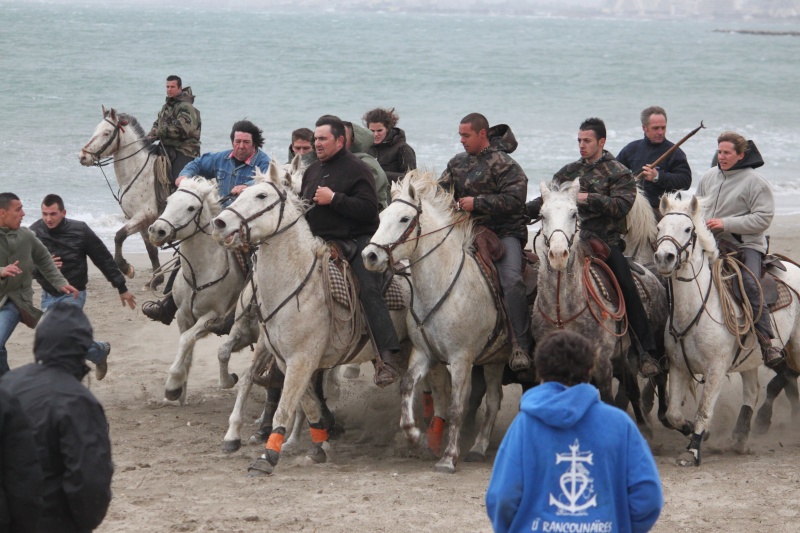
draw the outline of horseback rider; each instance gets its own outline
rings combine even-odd
[[[177,187],[176,180],[185,166],[200,154],[201,117],[199,111],[192,105],[195,98],[190,87],[183,88],[181,78],[175,75],[167,76],[166,86],[167,98],[151,130],[148,134],[148,138],[153,139],[158,138],[166,151],[171,163],[171,182]]]
[[[195,159],[185,166],[175,183],[176,187],[187,177],[199,176],[217,181],[220,198],[229,197],[223,206],[233,201],[232,197],[241,193],[248,185],[252,185],[256,170],[266,173],[269,167],[270,159],[266,153],[260,150],[264,142],[262,130],[249,120],[240,120],[233,125],[230,136],[232,149],[214,153],[207,153]],[[146,302],[142,307],[142,312],[151,319],[169,325],[178,310],[170,291],[178,270],[173,272],[164,289],[167,296],[160,301]]]
[[[302,180],[301,197],[316,206],[305,214],[312,233],[326,241],[335,241],[350,264],[360,286],[359,297],[382,364],[376,364],[374,379],[376,385],[383,387],[395,382],[400,374],[401,363],[399,354],[400,345],[388,310],[382,296],[383,274],[365,269],[361,254],[379,225],[377,192],[370,168],[354,154],[345,148],[345,125],[339,118],[331,115],[324,115],[316,121],[315,138],[315,149],[318,160],[306,169]]]
[[[446,189],[452,188],[454,197],[460,208],[481,217],[481,224],[498,235],[505,248],[504,256],[495,263],[500,279],[505,308],[509,318],[515,341],[509,365],[513,371],[521,371],[530,367],[530,357],[532,344],[525,285],[522,276],[523,261],[522,250],[528,236],[525,217],[522,212],[527,195],[527,178],[521,167],[509,154],[517,148],[517,142],[508,125],[497,125],[491,128],[486,117],[478,113],[471,113],[462,119],[459,126],[459,133],[465,152],[452,157],[440,179],[440,185]]]
[[[705,205],[704,214],[707,226],[719,240],[731,243],[738,248],[741,262],[754,274],[755,279],[745,272],[742,281],[754,316],[761,313],[755,327],[765,365],[772,368],[781,363],[784,358],[780,350],[772,346],[770,339],[774,338],[770,320],[769,308],[760,297],[761,293],[758,280],[761,276],[761,263],[769,245],[765,233],[768,229],[774,216],[774,201],[771,188],[767,180],[754,169],[761,167],[764,163],[755,143],[732,131],[725,131],[718,137],[717,164],[703,176],[697,190],[697,195],[714,199]]]
[[[626,216],[632,207],[637,193],[635,180],[630,170],[615,159],[612,154],[604,149],[606,138],[606,129],[603,121],[597,118],[589,118],[579,126],[578,141],[581,158],[565,166],[554,175],[553,182],[559,184],[579,178],[581,191],[578,195],[578,208],[581,224],[581,238],[585,240],[596,238],[607,244],[611,252],[605,262],[614,273],[623,295],[630,329],[641,347],[639,355],[639,371],[646,378],[656,376],[660,371],[655,339],[627,261],[622,252],[621,234],[626,231]],[[538,198],[526,204],[526,214],[532,219],[538,219],[543,199]]]

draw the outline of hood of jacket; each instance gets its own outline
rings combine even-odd
[[[748,147],[742,160],[738,161],[729,171],[747,168],[751,168],[753,169],[758,168],[764,165],[763,159],[758,149],[752,140],[748,140]]]
[[[390,129],[386,136],[385,140],[380,144],[386,144],[390,145],[406,143],[406,138],[404,130],[395,126],[394,128]],[[373,136],[372,142],[370,142],[368,146],[374,143],[374,134]],[[355,129],[355,123],[354,126]]]
[[[167,96],[167,103],[187,102],[193,105],[195,97],[192,93],[191,87],[187,86],[188,87],[182,88],[181,93],[177,96],[173,98]]]
[[[351,152],[356,153],[366,153],[370,146],[374,145],[374,136],[372,132],[366,128],[353,123],[353,140],[350,149]],[[401,129],[402,140],[405,140],[405,136]],[[393,144],[396,141],[392,141]]]
[[[513,133],[508,125],[500,124],[492,127],[487,131],[487,136],[492,150],[505,152],[510,154],[516,150],[518,143]]]
[[[34,359],[42,365],[58,367],[82,379],[87,368],[84,363],[87,352],[92,343],[93,333],[90,322],[79,306],[65,301],[59,301],[49,307],[36,328],[34,342]]]
[[[546,382],[532,389],[523,395],[520,408],[521,411],[549,426],[562,429],[572,427],[581,420],[589,409],[600,401],[598,391],[594,386],[585,383],[569,387],[557,382]]]

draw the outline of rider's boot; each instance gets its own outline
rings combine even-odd
[[[642,351],[639,356],[639,373],[643,378],[648,379],[657,376],[661,371],[658,361],[658,357],[657,354],[649,353],[645,351]]]
[[[531,365],[531,359],[526,351],[518,346],[515,345],[512,350],[512,353],[508,364],[512,371],[519,372],[529,369]]]
[[[227,312],[225,315],[208,320],[205,325],[206,330],[220,336],[230,334],[235,321],[235,307]]]
[[[379,358],[373,361],[375,368],[374,383],[380,387],[385,387],[395,382],[400,376],[400,371],[402,367],[402,356],[390,350],[380,350],[379,354]]]
[[[171,293],[162,300],[145,302],[142,306],[142,311],[146,316],[152,320],[161,322],[166,325],[170,325],[175,316],[178,308]]]
[[[759,343],[761,348],[763,360],[765,365],[770,368],[774,368],[784,361],[784,357],[782,352],[779,348],[772,346],[770,339],[758,335]]]

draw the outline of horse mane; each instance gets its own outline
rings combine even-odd
[[[179,188],[194,191],[199,195],[205,197],[212,218],[217,216],[222,211],[218,189],[216,181],[207,179],[196,175],[196,177],[186,178],[181,181]]]
[[[454,199],[452,190],[446,190],[440,184],[440,180],[434,172],[425,170],[416,169],[409,172],[400,180],[392,185],[391,195],[393,199],[398,199],[401,195],[410,198],[410,188],[413,187],[417,197],[424,201],[436,212],[440,214],[451,223],[455,222],[465,215],[469,216],[469,213],[456,211]],[[461,229],[462,235],[462,245],[467,248],[472,246],[474,235],[474,220],[470,217],[463,223],[458,225],[456,230]]]
[[[711,199],[703,197],[694,197],[687,194],[682,194],[679,192],[666,193],[664,196],[671,211],[683,212],[687,214],[691,212],[690,205],[693,198],[697,198],[698,204],[698,208],[696,213],[691,218],[694,224],[698,242],[705,253],[709,255],[712,259],[716,259],[719,253],[715,237],[711,231],[707,228],[703,215],[704,207],[710,203]]]
[[[642,189],[637,188],[637,195],[632,207],[627,216],[627,231],[626,242],[634,246],[641,244],[655,243],[658,232],[656,219],[649,202]]]
[[[117,113],[117,116],[120,121],[129,123],[125,127],[131,128],[137,136],[144,144],[151,154],[157,154],[159,151],[159,147],[152,142],[154,141],[147,140],[144,129],[136,118],[132,115],[125,113]],[[105,117],[109,116],[112,110],[106,110]]]
[[[289,180],[280,179],[276,184],[278,188],[286,194],[288,202],[299,211],[304,212],[313,204],[303,199],[290,183],[291,176],[286,173],[282,166],[274,163],[279,172],[283,172]],[[262,183],[272,182],[268,171],[263,173],[260,168],[256,168],[253,180],[255,184]]]

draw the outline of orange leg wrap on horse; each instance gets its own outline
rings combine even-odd
[[[269,437],[265,447],[267,450],[271,450],[279,454],[284,440],[284,435],[277,433],[272,433]]]
[[[423,392],[422,400],[423,406],[423,415],[424,419],[429,420],[434,416],[434,404],[431,392]]]
[[[326,429],[320,429],[310,428],[311,439],[313,443],[319,443],[327,441],[329,437],[328,433]]]
[[[428,448],[438,457],[441,453],[442,442],[445,423],[444,419],[437,417],[433,417],[427,431],[427,438]]]

